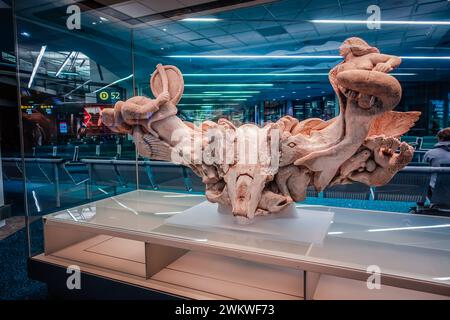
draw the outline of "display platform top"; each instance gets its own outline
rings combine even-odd
[[[395,279],[421,282],[426,286],[435,286],[450,294],[450,218],[321,206],[297,205],[297,209],[309,212],[317,212],[318,217],[328,212],[333,215],[331,220],[322,219],[320,223],[327,223],[323,239],[315,239],[308,242],[308,238],[284,238],[276,235],[276,229],[272,230],[269,235],[255,229],[258,225],[242,226],[237,229],[222,228],[197,221],[190,225],[179,220],[180,224],[173,223],[175,216],[205,201],[203,194],[161,192],[138,190],[55,213],[45,217],[47,223],[64,224],[68,227],[86,228],[94,230],[99,233],[110,233],[127,238],[138,238],[149,242],[157,240],[161,243],[172,246],[179,245],[192,250],[206,250],[223,254],[231,254],[248,259],[301,268],[312,271],[366,280],[369,272],[379,271],[381,275],[390,279],[390,284],[395,284]],[[309,219],[304,223],[312,223]]]

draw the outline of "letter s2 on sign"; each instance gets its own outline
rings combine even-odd
[[[67,267],[66,273],[71,275],[67,278],[66,283],[66,285],[69,290],[75,290],[73,289],[80,290],[81,288],[81,276],[80,267],[76,265],[71,265]]]
[[[377,289],[377,290],[381,289],[381,270],[379,266],[375,265],[371,265],[367,267],[366,272],[371,275],[367,278],[366,284],[368,289],[370,290]]]

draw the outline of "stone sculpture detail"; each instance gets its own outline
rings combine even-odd
[[[205,121],[198,127],[177,117],[177,104],[181,98],[184,86],[182,74],[176,67],[158,65],[149,82],[156,100],[140,96],[116,103],[114,109],[105,109],[102,113],[102,122],[116,132],[132,134],[140,155],[153,159],[181,163],[191,168],[206,185],[206,196],[209,201],[231,207],[233,214],[246,222],[258,215],[278,212],[294,201],[303,201],[309,186],[320,192],[329,186],[359,182],[373,186],[379,186],[388,183],[395,173],[411,162],[414,148],[397,139],[412,127],[421,112],[397,112],[391,111],[400,101],[402,90],[398,81],[388,73],[400,65],[400,58],[383,54],[360,38],[348,38],[339,48],[344,60],[329,72],[329,79],[339,100],[340,114],[327,122],[316,118],[300,121],[290,116],[286,116],[261,128],[253,124],[246,124],[236,128],[229,120],[221,119],[217,122]]]

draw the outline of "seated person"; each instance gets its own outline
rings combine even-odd
[[[438,142],[432,149],[425,153],[423,161],[430,163],[430,165],[434,167],[438,167],[442,164],[450,164],[450,126],[439,131],[437,135]]]
[[[430,163],[431,166],[435,167],[439,167],[445,164],[450,166],[450,126],[439,131],[437,135],[438,143],[430,150],[426,152],[422,161]],[[435,187],[436,183],[437,174],[432,174],[431,177],[429,186],[430,186],[428,198],[431,199],[432,192]]]

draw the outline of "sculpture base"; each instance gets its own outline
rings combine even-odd
[[[258,236],[265,238],[283,240],[321,245],[326,235],[334,217],[334,212],[302,209],[296,208],[293,203],[280,212],[264,216],[256,216],[252,223],[245,225],[239,224],[229,208],[205,201],[165,220],[165,224],[186,228],[190,228],[209,231],[226,232],[252,233],[252,236]]]

